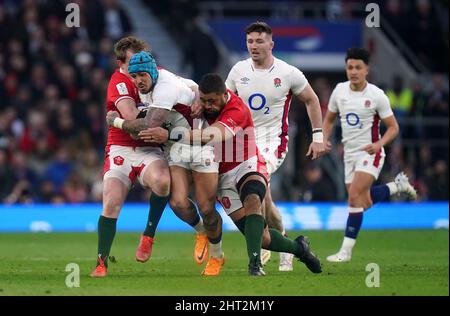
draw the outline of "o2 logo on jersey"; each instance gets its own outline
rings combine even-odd
[[[355,113],[348,113],[346,116],[346,120],[349,126],[357,126],[359,124],[360,120],[359,116]]]
[[[249,106],[252,110],[257,111],[264,109],[264,114],[269,114],[270,110],[268,106],[266,108],[265,106],[267,102],[266,103],[266,99],[264,95],[259,93],[254,93],[249,97],[248,102]]]

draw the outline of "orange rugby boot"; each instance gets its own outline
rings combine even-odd
[[[197,264],[201,264],[207,260],[208,256],[208,245],[209,241],[207,235],[198,233],[196,235],[196,239],[194,251],[194,258]]]
[[[143,263],[149,260],[150,256],[151,256],[152,248],[154,242],[154,238],[142,235],[141,236],[141,237],[139,245],[136,251],[135,257],[138,262],[142,262]]]

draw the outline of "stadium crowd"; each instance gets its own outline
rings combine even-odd
[[[81,6],[81,28],[69,28],[65,26],[65,1],[8,1],[0,1],[0,203],[73,203],[102,201],[103,150],[106,136],[105,107],[106,85],[111,74],[116,67],[112,51],[113,44],[119,38],[132,32],[132,22],[116,0],[75,1]],[[385,88],[397,117],[406,119],[401,127],[401,137],[387,149],[387,156],[380,182],[385,182],[404,169],[417,187],[421,200],[448,200],[448,87],[442,73],[448,72],[448,64],[442,63],[430,66],[436,73],[428,87],[419,81],[412,83],[402,82],[401,76],[392,79],[393,83]],[[303,106],[292,104],[290,113],[291,131],[294,136],[293,145],[294,173],[283,177],[275,189],[277,198],[296,201],[332,201],[340,199],[337,188],[330,171],[303,158],[306,151],[308,132],[307,116]],[[326,111],[328,100],[335,83],[325,76],[313,76],[312,85],[319,97],[323,111]],[[148,193],[136,186],[130,193],[128,201],[146,201]],[[188,23],[196,15],[187,10],[176,10],[189,15],[176,20]],[[447,118],[447,124],[433,126],[433,118]],[[198,63],[193,63],[193,78],[206,70],[198,69]],[[174,0],[163,3],[189,3],[193,1]],[[418,122],[428,119],[432,124],[421,126]],[[342,148],[339,144],[336,149],[337,156],[342,156]],[[426,56],[429,52],[423,52],[424,60],[437,60]]]

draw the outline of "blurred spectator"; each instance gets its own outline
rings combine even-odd
[[[312,86],[317,95],[319,99],[320,105],[322,112],[322,117],[324,117],[327,111],[328,107],[329,99],[331,95],[332,91],[331,87],[328,81],[325,77],[319,77],[313,82]]]
[[[38,190],[38,197],[37,201],[40,203],[51,203],[52,199],[56,194],[55,186],[52,181],[48,180],[45,180],[40,183]]]
[[[400,75],[395,75],[393,78],[392,88],[388,89],[386,93],[388,97],[392,108],[397,119],[400,120],[405,117],[407,117],[410,112],[412,108],[413,102],[413,95],[412,90],[404,86],[403,79]]]
[[[106,72],[107,71],[113,67],[114,67],[114,61],[115,61],[113,56],[111,53],[113,50],[113,42],[110,38],[106,37],[103,37],[100,42],[98,52],[96,55],[95,60],[95,64]]]
[[[30,186],[30,190],[31,189],[37,186],[38,182],[37,176],[33,170],[29,167],[27,159],[25,154],[21,151],[17,151],[12,154],[12,159],[11,166],[15,175],[15,179],[27,182]]]
[[[429,0],[416,0],[415,5],[410,16],[409,21],[408,30],[411,35],[410,46],[423,63],[433,71],[441,71],[446,54],[441,54],[444,52],[445,48],[442,43],[442,33],[441,28],[438,22],[437,15],[432,6]]]
[[[196,82],[200,82],[202,76],[207,73],[215,72],[219,64],[219,57],[220,59],[219,51],[212,36],[205,30],[204,26],[200,25],[198,18],[187,20],[185,27],[185,56],[183,66],[192,65],[193,69],[192,79]]]
[[[104,8],[104,14],[103,18],[105,23],[104,28],[106,35],[115,41],[129,34],[132,28],[128,17],[124,10],[119,5],[117,0],[103,0]]]
[[[411,117],[415,117],[417,119],[421,120],[426,114],[428,103],[428,99],[429,97],[425,91],[424,92],[423,86],[419,80],[415,80],[412,84],[411,88],[413,93],[413,98],[411,111],[410,113]],[[413,128],[413,132],[411,136],[414,139],[424,139],[425,135],[425,130],[422,124],[414,124]]]
[[[428,198],[431,200],[444,201],[448,201],[449,197],[449,185],[448,162],[441,160],[437,160],[433,167],[433,171],[426,179],[427,184],[429,189],[428,194]]]
[[[324,176],[323,171],[321,167],[315,163],[311,162],[305,167],[304,172],[305,180],[302,186],[300,197],[300,200],[304,202],[329,201],[336,201],[336,191],[333,187],[333,184]]]
[[[55,160],[50,163],[46,171],[44,178],[50,180],[54,185],[56,189],[56,192],[60,192],[65,182],[74,169],[74,163],[70,156],[70,153],[68,147],[63,146],[58,149]]]
[[[385,5],[380,6],[383,16],[387,21],[398,33],[406,36],[405,40],[409,41],[409,36],[412,36],[407,32],[408,24],[408,18],[405,9],[404,5],[404,1],[396,0],[387,0]]]
[[[0,202],[3,202],[11,193],[16,183],[15,175],[9,165],[8,156],[6,150],[0,148],[0,184],[1,182],[0,189]]]
[[[448,87],[446,90],[444,78],[441,74],[435,74],[432,80],[433,84],[432,91],[428,103],[429,108],[428,109],[428,113],[430,116],[443,117],[448,117],[449,113],[449,98]]]
[[[48,121],[45,112],[39,112],[35,110],[31,110],[28,114],[28,118],[27,125],[25,129],[19,145],[20,149],[26,153],[30,153],[36,149],[37,143],[39,141],[45,141],[51,150],[55,150],[58,142],[56,137],[48,127]]]
[[[392,88],[387,90],[386,93],[389,99],[392,108],[398,122],[400,126],[404,126],[400,130],[400,134],[401,138],[409,138],[412,133],[412,127],[409,125],[403,125],[403,124],[409,116],[413,106],[413,94],[412,90],[404,86],[403,79],[400,75],[395,75],[393,78]]]
[[[445,87],[444,79],[442,75],[437,74],[433,76],[433,85],[431,94],[428,101],[428,107],[426,112],[429,117],[439,118],[441,119],[446,118],[446,124],[442,125],[431,126],[426,129],[426,133],[427,139],[442,140],[447,140],[448,145],[448,134],[449,98],[449,94]],[[448,151],[446,150],[444,151],[439,148],[433,148],[433,157],[436,159],[443,159],[448,161]]]
[[[71,173],[66,182],[65,181],[61,191],[64,195],[65,199],[68,203],[80,203],[88,201],[88,187],[79,173],[75,171]]]
[[[85,183],[92,184],[97,181],[99,175],[102,175],[102,166],[103,168],[102,162],[99,157],[98,152],[93,148],[91,148],[86,151],[80,152],[77,161],[80,161],[78,172]]]

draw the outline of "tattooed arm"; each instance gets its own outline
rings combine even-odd
[[[150,108],[147,112],[146,117],[132,120],[124,120],[120,118],[118,113],[114,111],[108,112],[106,118],[108,125],[115,126],[113,127],[119,128],[128,133],[136,135],[137,134],[144,129],[158,127],[162,126],[167,118],[170,111],[166,109],[158,108]]]

